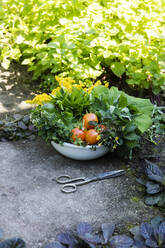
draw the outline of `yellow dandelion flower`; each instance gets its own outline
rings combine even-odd
[[[48,102],[52,99],[51,96],[50,96],[45,93],[38,95],[31,100],[27,100],[26,103],[35,104],[39,105],[43,105],[43,104]]]
[[[118,141],[119,139],[119,137],[115,137],[115,141]]]

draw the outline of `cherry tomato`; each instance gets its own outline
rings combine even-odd
[[[85,114],[83,117],[83,127],[86,129],[93,129],[94,127],[94,125],[87,124],[91,121],[98,123],[98,117],[93,113],[87,113],[89,114]]]
[[[72,134],[71,139],[74,141],[78,140],[76,139],[81,139],[83,142],[85,139],[85,132],[82,130],[78,128],[74,128],[73,130],[72,128]]]
[[[85,140],[88,144],[92,145],[97,143],[98,141],[98,136],[99,136],[98,132],[94,129],[89,129],[91,130],[86,131]]]

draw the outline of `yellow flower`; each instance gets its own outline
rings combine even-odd
[[[52,96],[50,96],[45,93],[38,95],[36,97],[35,96],[33,100],[26,100],[26,103],[35,104],[39,105],[43,105],[43,103],[49,102],[52,98],[50,97]]]
[[[101,138],[100,135],[98,135],[96,139],[98,142]]]
[[[107,81],[104,86],[107,88],[109,87],[109,83]]]
[[[119,137],[115,137],[115,141],[118,141],[119,139]]]
[[[95,86],[101,85],[101,81],[99,79],[97,82],[96,80]]]
[[[118,147],[115,145],[113,145],[113,149],[116,149]]]
[[[58,88],[53,89],[51,93],[51,94],[55,96],[56,94],[60,89],[60,87],[56,87]]]

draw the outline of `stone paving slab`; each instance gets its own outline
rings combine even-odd
[[[70,194],[65,194],[60,191],[60,186],[56,183],[54,179],[61,174],[68,174],[74,177],[85,176],[93,176],[98,173],[116,169],[126,168],[128,165],[124,162],[114,157],[110,154],[100,159],[89,161],[78,161],[69,159],[64,157],[55,151],[54,148],[46,144],[42,139],[38,138],[33,141],[23,140],[15,142],[0,142],[0,215],[0,219],[1,227],[4,232],[5,238],[16,236],[22,237],[26,242],[28,248],[38,248],[54,240],[56,234],[65,229],[70,229],[74,230],[77,224],[82,221],[86,221],[92,224],[97,228],[104,222],[112,222],[117,224],[121,230],[127,226],[149,220],[156,214],[154,208],[146,207],[142,201],[133,201],[134,196],[139,197],[136,187],[135,177],[134,179],[127,170],[126,175],[120,177],[92,183],[79,187],[77,192]]]

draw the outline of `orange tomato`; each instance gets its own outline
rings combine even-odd
[[[98,123],[98,117],[93,113],[87,113],[89,114],[85,114],[83,117],[83,127],[86,129],[93,129],[94,127],[94,125],[87,124],[91,121],[95,121],[94,122]]]
[[[72,139],[74,141],[78,140],[76,139],[81,139],[83,142],[85,139],[85,132],[82,130],[78,128],[73,128],[71,132],[72,132],[71,140]]]
[[[98,132],[94,129],[89,129],[91,130],[86,131],[85,140],[88,144],[92,145],[97,143],[98,141],[98,136],[99,136]]]

